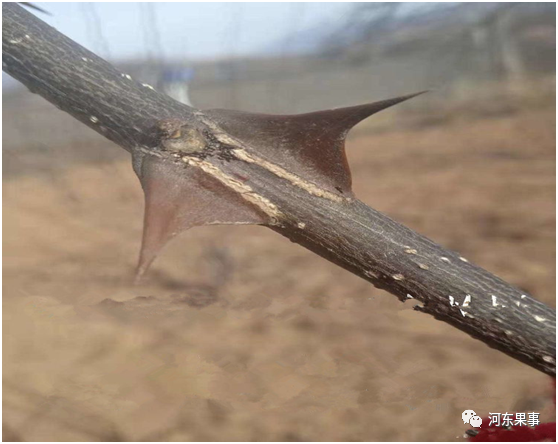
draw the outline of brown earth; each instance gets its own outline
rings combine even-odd
[[[168,247],[139,286],[132,285],[132,274],[140,242],[142,211],[140,188],[126,159],[97,164],[73,162],[65,169],[63,157],[53,156],[53,174],[9,174],[4,184],[4,440],[58,441],[139,440],[172,441],[320,440],[463,441],[462,410],[473,409],[483,417],[490,412],[537,411],[544,420],[552,417],[549,378],[444,324],[412,310],[413,300],[404,303],[262,227],[207,227],[190,230]],[[442,125],[353,135],[348,144],[356,194],[367,203],[526,290],[548,304],[555,306],[555,108],[551,106],[487,119],[453,119]],[[31,172],[34,155],[22,153]]]

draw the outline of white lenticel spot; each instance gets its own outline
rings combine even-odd
[[[466,295],[465,299],[462,305],[465,307],[468,307],[472,299],[470,295]]]
[[[527,298],[527,295],[521,295],[521,299],[523,299]]]
[[[414,297],[412,295],[408,294],[407,295],[407,299],[413,299]]]
[[[465,263],[469,262],[466,258],[462,257],[459,257],[459,259],[463,262],[467,262]]]
[[[419,268],[426,270],[430,269],[429,268],[428,265],[424,264],[418,264]]]
[[[555,363],[554,357],[553,359],[551,356],[543,356],[542,360],[543,359],[546,362],[551,363]]]
[[[546,318],[535,315],[534,317],[536,321],[541,322],[545,322],[546,320]]]
[[[154,88],[150,85],[146,83],[143,83],[142,86],[146,87],[152,90],[154,90]]]
[[[398,274],[393,275],[392,277],[394,280],[401,281],[405,279],[403,275],[398,273]]]
[[[90,116],[90,120],[92,123],[96,123],[100,120],[98,118],[94,116]]]
[[[306,226],[306,224],[302,222],[298,222],[300,223],[297,223],[297,227],[301,229],[304,229]]]
[[[439,259],[447,263],[450,263],[450,260],[446,257],[442,257]]]
[[[405,252],[409,254],[417,254],[417,250],[415,249],[406,249]]]

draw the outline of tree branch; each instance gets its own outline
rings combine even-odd
[[[226,113],[220,121],[211,114],[188,107],[139,83],[66,37],[14,3],[3,3],[3,70],[46,99],[130,152],[134,158],[137,173],[139,159],[155,157],[167,165],[179,163],[201,169],[213,178],[250,201],[271,229],[405,301],[411,296],[422,303],[417,309],[449,324],[520,361],[550,375],[555,375],[555,311],[504,281],[360,202],[350,194],[335,194],[279,166],[252,154],[266,147],[256,147],[223,128],[227,120]],[[170,119],[195,129],[212,145],[202,155],[162,149],[161,123]]]

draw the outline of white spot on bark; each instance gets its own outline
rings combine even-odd
[[[405,250],[406,253],[411,254],[417,254],[417,250],[415,249],[409,248]]]
[[[460,260],[467,263],[469,262],[466,258],[462,257],[459,257]]]
[[[82,59],[81,57],[82,61],[87,62],[90,60],[86,57],[82,57]]]
[[[470,295],[466,295],[465,299],[462,305],[464,306],[462,307],[468,307],[472,299]]]
[[[521,302],[520,301],[516,301],[516,304],[519,308],[521,306]]]
[[[154,88],[150,85],[146,83],[144,83],[141,85],[152,90],[154,90]]]
[[[124,77],[129,80],[132,80],[132,77],[128,74],[122,73],[121,76]]]
[[[521,295],[521,299],[523,299],[527,298],[527,295]]]
[[[394,280],[401,281],[405,279],[403,275],[399,273],[392,276],[392,277]]]
[[[440,257],[440,260],[447,263],[450,263],[450,260],[446,257]]]
[[[491,295],[492,302],[492,306],[495,307],[500,307],[505,308],[505,306],[501,304],[498,303],[497,298],[495,295]]]
[[[535,315],[534,318],[536,321],[541,322],[541,323],[546,321],[546,318]]]
[[[509,336],[513,336],[513,332],[509,330],[504,330],[504,333]]]
[[[468,313],[461,309],[460,310],[460,311],[463,317],[467,316],[468,314]]]
[[[428,265],[420,263],[417,265],[422,269],[427,270],[429,269]]]
[[[373,271],[367,270],[369,271],[364,271],[365,276],[373,278],[379,278],[379,275]]]
[[[408,294],[407,295],[407,299],[413,299],[414,297],[412,295]]]
[[[25,36],[26,39],[31,39],[31,38],[27,33]]]
[[[297,223],[297,227],[300,229],[304,229],[306,226],[306,224],[302,222],[298,222],[300,223]]]
[[[92,123],[96,123],[100,120],[95,116],[90,116],[90,120]]]
[[[543,359],[546,362],[554,364],[555,363],[555,359],[553,357],[549,356],[543,356],[542,360]]]
[[[10,40],[8,41],[12,44],[18,44],[22,42],[24,40],[20,38],[21,39],[16,39]]]
[[[450,295],[448,296],[449,300],[451,306],[454,306],[455,302],[455,300],[453,296]]]

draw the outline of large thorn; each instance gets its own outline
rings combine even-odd
[[[426,92],[418,93],[363,105],[327,110],[295,115],[277,115],[257,114],[226,110],[210,110],[203,113],[217,122],[220,127],[252,148],[255,153],[269,161],[331,192],[351,195],[351,176],[345,153],[345,139],[350,129],[369,116]]]

